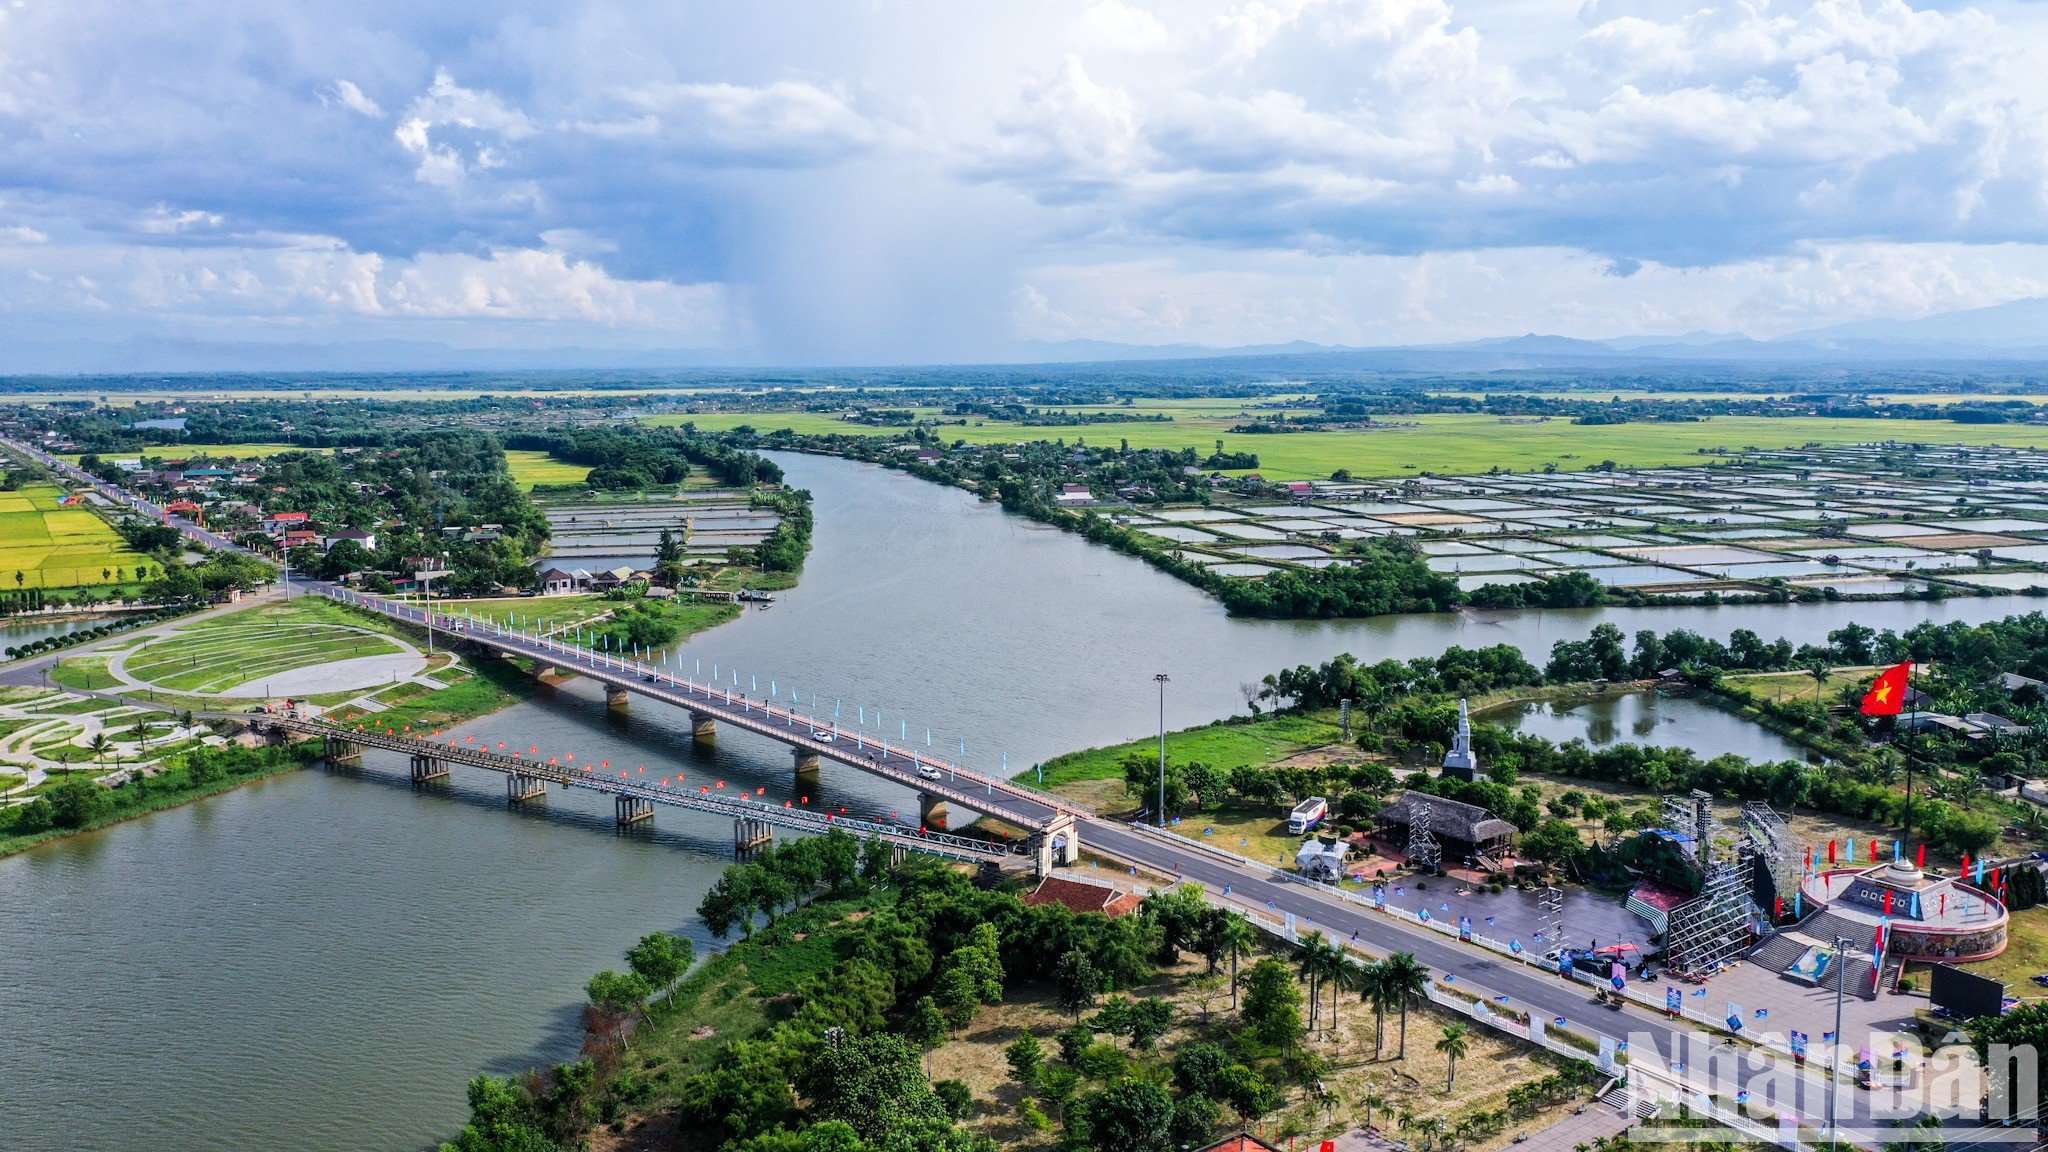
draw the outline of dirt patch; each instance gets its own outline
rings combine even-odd
[[[1329,744],[1303,750],[1281,759],[1273,764],[1273,768],[1324,768],[1336,765],[1353,765],[1376,759],[1382,760],[1386,758],[1370,756],[1354,745],[1338,744]]]

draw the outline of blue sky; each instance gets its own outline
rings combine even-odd
[[[0,0],[0,340],[406,341],[493,348],[702,349],[806,363],[1002,359],[1028,341],[1397,344],[1545,331],[1586,337],[1713,330],[1769,336],[1822,324],[1923,315],[2048,292],[2048,5],[1665,0],[1263,0],[1181,3],[1093,0],[699,4],[685,0],[468,4],[335,0]]]

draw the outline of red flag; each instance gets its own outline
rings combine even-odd
[[[1836,841],[1831,839],[1828,845],[1827,854],[1827,863],[1832,866],[1836,863],[1837,853],[1837,848]]]
[[[1879,675],[1861,703],[1861,713],[1868,716],[1898,715],[1902,711],[1912,669],[1912,662],[1905,662],[1887,669]]]
[[[1926,858],[1927,846],[1923,841],[1918,847],[1916,855],[1916,866],[1922,869],[1926,867]]]
[[[1884,894],[1884,913],[1888,916],[1893,913],[1895,892],[1893,890],[1887,889]]]
[[[1869,853],[1868,860],[1873,863],[1877,862],[1878,858],[1878,842],[1875,838],[1869,841]]]

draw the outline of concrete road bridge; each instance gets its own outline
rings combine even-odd
[[[691,711],[698,732],[722,722],[788,745],[798,772],[829,759],[918,791],[933,816],[939,803],[958,804],[1028,831],[1043,867],[1078,857],[1084,826],[1092,854],[1153,873],[1201,883],[1210,901],[1272,919],[1314,928],[1368,956],[1404,951],[1481,1003],[1504,1002],[1556,1021],[1556,1032],[1568,1031],[1586,1043],[1628,1041],[1633,1059],[1681,1051],[1681,1044],[1700,1037],[1722,1046],[1741,1066],[1719,1070],[1710,1082],[1703,1068],[1680,1065],[1671,1073],[1697,1114],[1747,1125],[1738,1115],[1699,1093],[1734,1081],[1767,1093],[1780,1073],[1771,1063],[1740,1060],[1751,1052],[1710,1024],[1673,1018],[1634,1004],[1615,1012],[1592,1009],[1585,987],[1564,981],[1531,956],[1503,957],[1438,930],[1390,917],[1351,893],[1302,883],[1298,876],[1148,827],[1106,821],[1057,798],[901,747],[814,729],[808,720],[774,704],[550,637],[535,636],[313,582],[303,589],[474,644],[476,648],[599,680],[615,705],[634,694]],[[233,543],[29,445],[0,437],[3,444],[121,505],[168,524],[209,548],[240,551]],[[1845,1045],[1835,1053],[1842,1142],[1875,1149],[1890,1143],[1895,1134],[1875,1118],[1876,1095],[1849,1087],[1855,1048]],[[2003,1133],[1957,1118],[1947,1134],[1953,1152],[2004,1145]],[[1806,1131],[1756,1139],[1756,1143],[1808,1144],[1817,1109],[1808,1108]],[[1797,1078],[1815,1086],[1829,1081],[1825,1064],[1802,1067]],[[430,759],[457,760],[457,749],[434,745]],[[341,732],[336,739],[369,745],[368,733]],[[531,776],[538,765],[520,760],[517,771]],[[2011,1133],[2032,1146],[2031,1131]]]

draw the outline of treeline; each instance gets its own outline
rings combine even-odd
[[[699,466],[724,486],[748,488],[760,483],[781,483],[781,467],[734,442],[745,439],[698,432],[692,427],[677,428],[622,425],[611,427],[582,427],[510,433],[505,439],[507,448],[545,452],[560,459],[592,468],[586,481],[591,487],[608,490],[637,490],[681,483]]]
[[[82,831],[177,803],[237,782],[308,765],[320,756],[315,744],[305,743],[287,746],[194,748],[153,776],[137,774],[117,788],[100,785],[84,772],[72,773],[25,804],[0,809],[0,846],[11,848],[10,839],[43,837],[46,833]]]
[[[754,493],[750,500],[751,507],[773,509],[780,518],[776,528],[754,549],[756,561],[765,572],[790,573],[800,570],[808,554],[814,523],[811,492],[801,489],[777,489]]]
[[[966,1084],[929,1079],[921,1057],[1023,985],[1043,985],[1074,1022],[1046,1044],[1028,1033],[1004,1051],[1013,1078],[1023,1090],[1019,1118],[1078,1152],[1205,1143],[1224,1127],[1225,1107],[1245,1124],[1277,1108],[1285,1086],[1320,1067],[1305,1049],[1296,974],[1273,958],[1247,965],[1236,1028],[1219,1029],[1166,1060],[1152,1053],[1156,1040],[1179,1021],[1170,1002],[1125,996],[1191,951],[1216,968],[1249,958],[1256,936],[1244,918],[1217,911],[1190,889],[1155,894],[1133,915],[1076,914],[1060,904],[1027,906],[1004,881],[976,878],[922,859],[891,868],[889,847],[836,833],[784,845],[725,871],[699,911],[721,936],[781,914],[665,998],[688,951],[656,933],[627,954],[628,971],[603,973],[590,982],[592,1039],[580,1060],[520,1078],[481,1077],[470,1085],[471,1120],[445,1152],[546,1152],[580,1146],[593,1126],[632,1113],[669,1115],[703,1147],[735,1152],[995,1152],[996,1144],[958,1126],[973,1108]],[[692,1041],[686,1067],[674,1067],[669,1053],[702,1010],[749,995],[778,1004],[759,1027],[722,1033],[708,1053]],[[801,906],[811,899],[833,901],[826,911]]]

